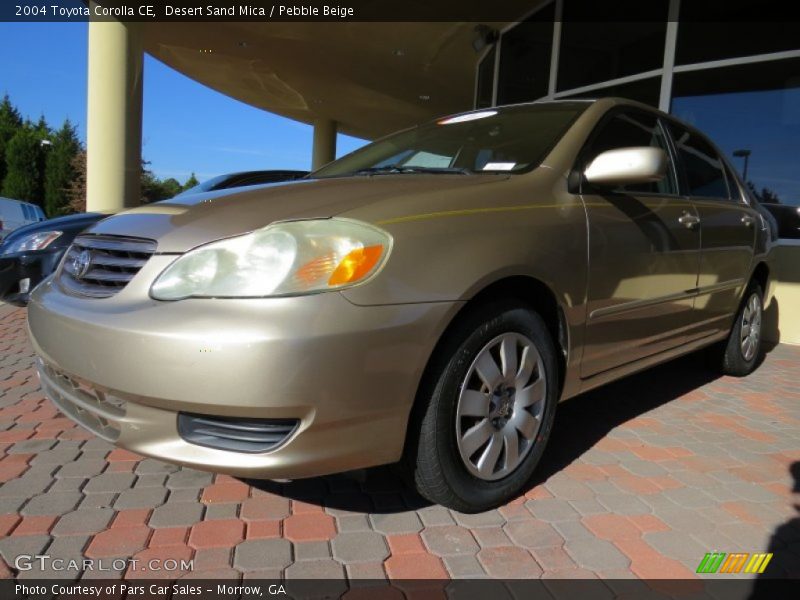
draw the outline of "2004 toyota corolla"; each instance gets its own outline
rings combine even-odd
[[[645,106],[617,99],[522,104],[451,116],[381,139],[293,183],[194,195],[136,209],[105,220],[75,241],[55,276],[34,290],[28,316],[44,389],[61,411],[103,438],[140,453],[191,466],[254,478],[300,478],[401,461],[426,498],[465,512],[500,504],[524,489],[548,441],[558,401],[675,356],[712,344],[721,369],[736,376],[750,373],[759,359],[762,314],[769,283],[767,226],[720,152],[696,130]]]

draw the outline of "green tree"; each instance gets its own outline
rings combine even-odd
[[[75,158],[81,149],[81,145],[75,128],[71,122],[67,119],[59,130],[52,135],[50,147],[46,152],[44,183],[44,205],[46,214],[50,217],[70,213],[70,200],[69,191],[71,182],[75,180],[78,174],[75,167]]]
[[[199,184],[199,181],[196,176],[194,172],[192,172],[189,178],[185,182],[182,187],[182,191],[187,190]]]
[[[6,152],[8,144],[17,132],[22,126],[23,121],[18,111],[12,104],[8,95],[6,94],[0,104],[0,189],[2,189],[2,184],[7,172],[6,157]]]
[[[763,186],[759,198],[762,203],[771,203],[780,204],[781,201],[778,195],[771,189]]]
[[[183,189],[180,183],[174,178],[168,178],[161,181],[161,185],[164,195],[164,199],[171,198],[175,196],[180,193]]]
[[[150,171],[147,167],[150,163],[142,159],[141,186],[141,199],[142,203],[149,203],[171,198],[183,191],[183,187],[175,178],[169,178],[165,180],[160,179]]]
[[[47,141],[53,132],[46,121],[44,115],[40,115],[40,117],[38,121],[35,125],[31,125],[36,133],[40,136],[40,140]]]
[[[10,198],[32,202],[42,206],[42,180],[43,150],[40,136],[36,129],[26,123],[11,139],[6,148],[6,160],[7,170],[2,189],[2,195]]]
[[[86,212],[86,151],[82,146],[73,159],[72,166],[75,176],[69,183],[67,191],[67,197],[69,201],[68,212],[75,213]]]
[[[142,169],[140,181],[140,186],[141,202],[144,204],[154,202],[163,199],[161,184],[160,180],[145,166],[150,163],[142,159]]]
[[[760,203],[781,204],[781,200],[777,194],[771,189],[763,186],[760,192],[759,192],[752,181],[748,181],[747,186],[751,192]]]

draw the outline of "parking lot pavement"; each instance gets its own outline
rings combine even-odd
[[[800,348],[778,345],[748,379],[714,378],[693,355],[560,404],[551,445],[527,494],[498,509],[470,516],[427,504],[403,486],[390,468],[371,470],[362,477],[336,476],[287,483],[249,482],[177,467],[115,448],[76,427],[43,398],[33,368],[33,354],[27,338],[24,310],[0,307],[0,576],[11,577],[19,555],[42,554],[68,559],[138,559],[101,575],[215,577],[360,578],[564,577],[641,578],[693,577],[706,552],[774,552],[765,575],[800,575],[800,520],[795,507],[800,475]],[[151,559],[193,560],[192,567],[164,574]],[[38,566],[17,573],[21,578],[57,574]],[[89,570],[56,573],[76,578],[98,576]]]

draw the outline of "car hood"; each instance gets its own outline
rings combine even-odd
[[[181,253],[204,243],[253,231],[277,221],[297,219],[326,218],[378,201],[397,200],[412,196],[418,199],[421,194],[432,196],[455,191],[467,187],[490,184],[507,179],[507,175],[407,175],[371,176],[294,181],[255,187],[194,194],[183,196],[133,209],[101,221],[88,231],[94,234],[120,235],[153,239],[158,242],[157,253]]]

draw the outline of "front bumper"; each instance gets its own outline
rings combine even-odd
[[[53,251],[49,250],[35,251],[4,256],[0,256],[0,301],[19,306],[24,306],[28,303],[30,291],[55,270],[64,253],[64,248]],[[20,289],[20,281],[29,279],[28,291],[23,293]]]
[[[363,307],[354,305],[337,293],[290,298],[248,300],[190,299],[177,302],[159,302],[148,298],[141,280],[152,281],[144,271],[158,272],[172,258],[154,256],[140,274],[117,296],[98,300],[68,296],[51,279],[35,290],[29,306],[29,326],[35,350],[41,358],[42,386],[63,412],[97,434],[127,449],[175,463],[252,478],[301,478],[394,462],[401,457],[409,413],[424,366],[446,323],[458,307],[454,302]],[[299,419],[299,426],[279,448],[265,453],[232,452],[189,443],[178,434],[178,413],[265,419]]]

